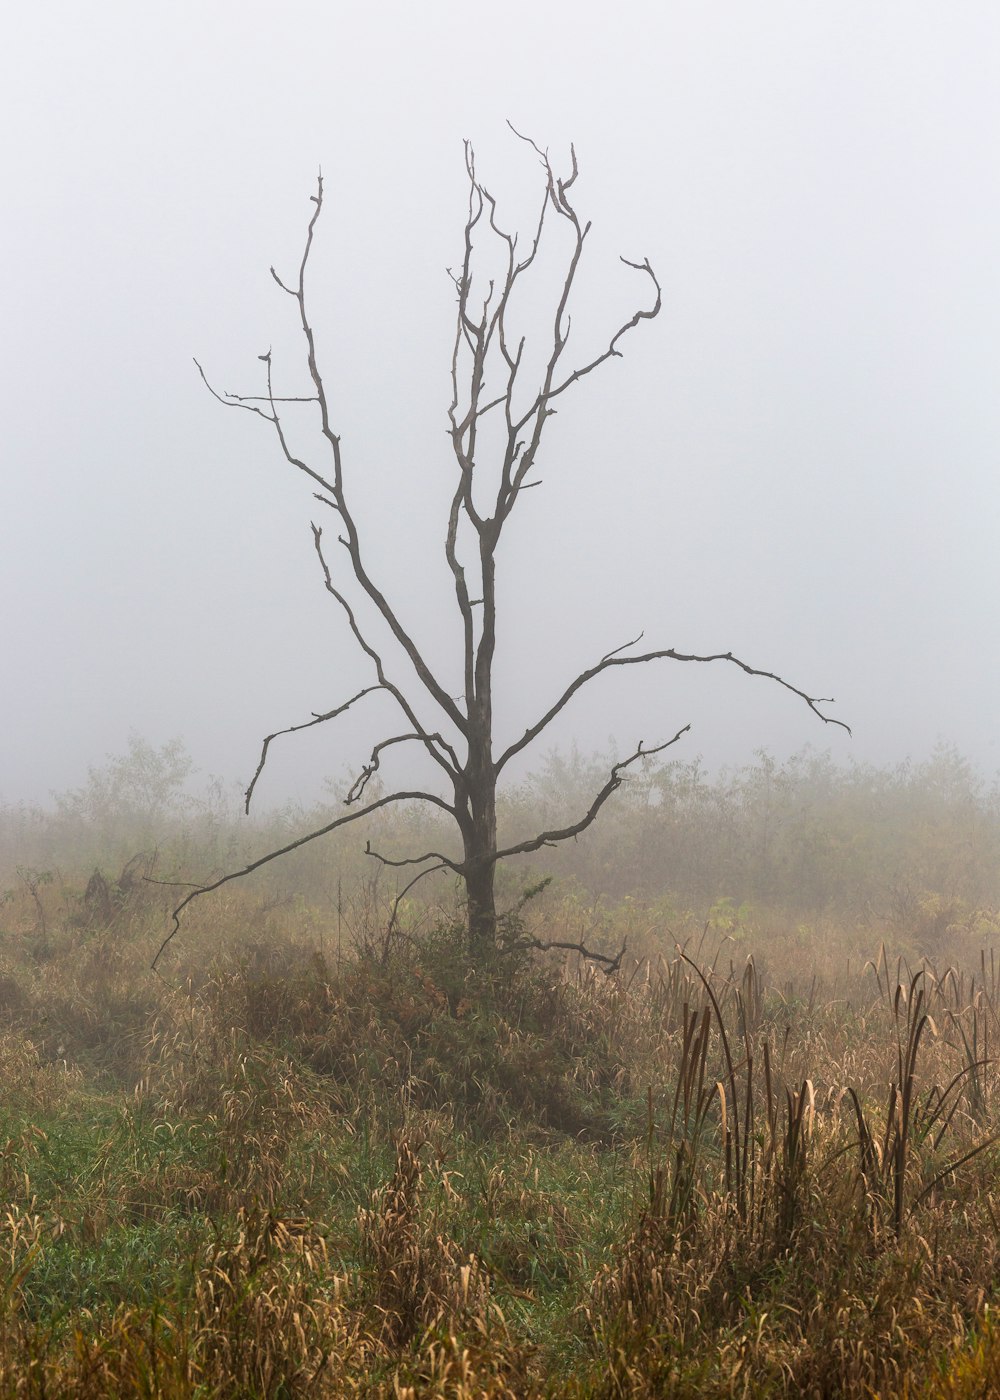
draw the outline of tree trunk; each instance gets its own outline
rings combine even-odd
[[[470,951],[485,954],[496,945],[496,910],[494,890],[497,852],[496,791],[497,780],[492,753],[491,678],[488,673],[483,677],[481,694],[472,708],[469,732],[469,755],[465,773],[470,820],[464,834],[463,878],[466,886]]]
[[[494,886],[496,865],[494,860],[484,857],[480,862],[466,871],[465,880],[468,908],[469,946],[474,954],[485,955],[496,946],[496,912]]]

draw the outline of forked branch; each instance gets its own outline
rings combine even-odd
[[[279,730],[266,736],[263,743],[260,759],[252,779],[245,793],[244,811],[248,814],[254,790],[265,766],[270,746],[275,739],[283,735],[298,732],[332,720],[349,710],[355,703],[370,694],[386,688],[380,683],[365,688],[339,707],[324,713],[314,713],[312,718],[308,721]]]

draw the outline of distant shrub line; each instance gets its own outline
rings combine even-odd
[[[974,908],[1000,903],[1000,788],[986,783],[954,748],[941,745],[927,761],[887,766],[836,763],[829,754],[806,750],[783,763],[762,752],[750,763],[711,777],[700,760],[649,766],[623,786],[592,829],[574,843],[534,858],[504,875],[512,903],[522,884],[551,873],[559,884],[606,900],[670,898],[682,908],[709,905],[721,897],[813,913],[872,914],[880,918],[926,917],[929,893],[942,900],[945,924],[955,902]],[[0,805],[0,876],[9,886],[17,868],[88,878],[96,867],[113,879],[139,851],[154,859],[158,879],[206,880],[315,825],[339,804],[334,790],[327,808],[305,808],[292,804],[251,821],[242,815],[236,793],[214,784],[202,795],[189,794],[190,762],[177,742],[156,749],[134,736],[126,753],[91,773],[84,787],[58,795],[49,809],[20,803]],[[442,836],[431,817],[416,811],[381,815],[368,828],[319,842],[266,869],[254,886],[279,898],[299,896],[311,903],[342,906],[379,881],[363,845],[370,836],[386,853],[407,853]],[[542,769],[504,795],[500,824],[512,837],[582,811],[609,756],[584,757],[576,752],[550,755]],[[454,899],[445,877],[422,886],[422,897],[445,907]]]

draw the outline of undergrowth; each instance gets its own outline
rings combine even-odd
[[[161,909],[138,895],[83,918],[83,892],[36,888],[7,903],[0,957],[0,1396],[360,1396],[521,1397],[898,1395],[956,1397],[1000,1393],[1000,1348],[992,1313],[1000,1256],[996,1063],[1000,977],[989,955],[893,957],[876,943],[868,960],[856,957],[858,931],[844,933],[842,967],[829,944],[807,963],[784,928],[645,927],[639,954],[614,973],[532,952],[513,925],[492,957],[471,960],[460,926],[368,939],[335,955],[308,921],[236,897],[215,909],[216,926],[193,924],[160,977],[149,971]]]

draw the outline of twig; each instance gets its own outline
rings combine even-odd
[[[276,731],[268,735],[264,739],[260,758],[256,770],[246,791],[244,810],[249,815],[251,799],[256,785],[265,765],[270,745],[274,739],[283,735],[298,732],[336,718],[350,709],[353,704],[367,695],[386,688],[381,682],[365,688],[339,707],[322,714],[314,713],[311,720]]]

